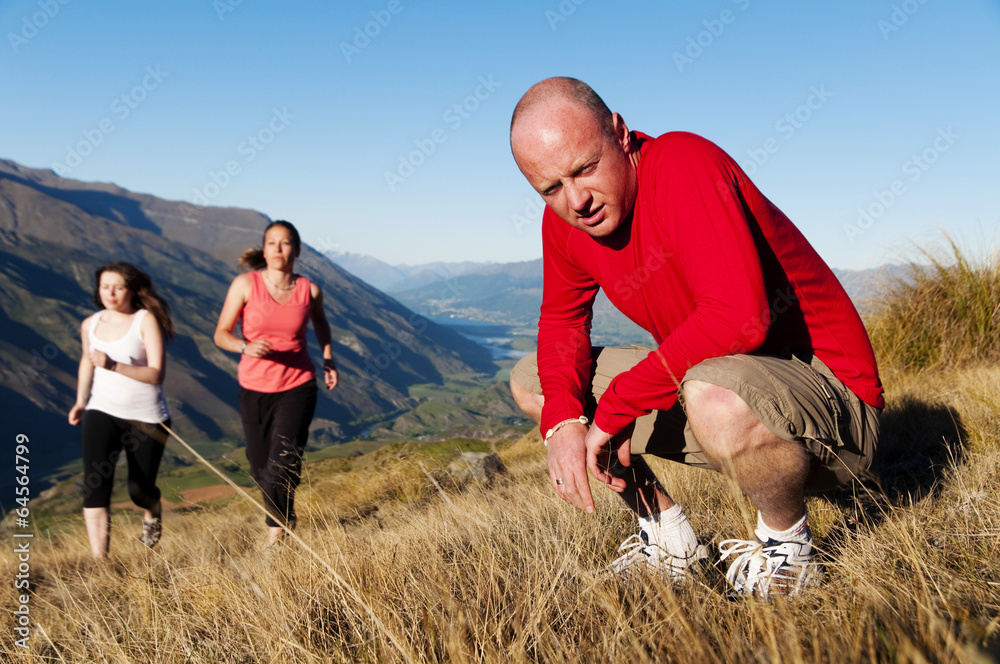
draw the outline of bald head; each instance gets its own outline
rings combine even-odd
[[[512,115],[510,134],[512,144],[517,126],[525,119],[531,116],[537,111],[563,105],[573,106],[583,109],[595,120],[605,138],[614,140],[615,134],[612,118],[612,112],[598,94],[586,83],[577,79],[568,77],[553,77],[542,81],[532,86],[522,97],[516,106]]]
[[[586,83],[570,78],[545,79],[528,90],[517,105],[512,118],[510,140],[514,159],[523,175],[552,211],[572,226],[597,239],[611,236],[631,215],[636,197],[639,150],[621,116],[613,113]]]

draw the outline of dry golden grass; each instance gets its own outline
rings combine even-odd
[[[335,574],[300,545],[290,544],[271,559],[261,554],[262,519],[249,505],[232,497],[209,509],[167,518],[164,541],[151,552],[138,544],[136,516],[118,513],[114,525],[113,562],[101,565],[90,561],[82,527],[74,524],[49,539],[32,542],[31,660],[72,662],[629,661],[725,662],[990,661],[1000,652],[1000,506],[996,498],[1000,464],[1000,369],[979,368],[932,375],[893,374],[886,440],[910,466],[879,469],[882,491],[874,481],[839,495],[809,498],[812,521],[826,558],[827,583],[793,601],[733,602],[726,600],[719,570],[709,569],[691,583],[674,588],[654,577],[630,584],[600,579],[591,572],[606,562],[633,526],[626,511],[608,491],[598,491],[598,512],[589,518],[560,502],[549,489],[537,433],[500,452],[511,472],[492,485],[447,486],[444,500],[407,452],[343,473],[324,473],[317,463],[300,493],[300,536]],[[706,540],[749,535],[755,512],[715,473],[658,463],[658,470]],[[8,638],[0,651],[9,661],[28,661]],[[3,553],[3,570],[13,579],[16,562],[10,551]],[[13,620],[8,612],[4,629],[13,634]]]
[[[596,514],[587,517],[561,502],[548,487],[543,451],[537,432],[499,451],[510,471],[492,484],[444,482],[440,492],[420,467],[419,446],[387,449],[354,463],[329,461],[310,464],[298,501],[302,544],[291,543],[269,558],[262,553],[263,517],[238,496],[196,512],[167,515],[163,542],[151,551],[139,545],[137,515],[116,512],[110,563],[91,562],[81,523],[32,541],[31,650],[25,653],[5,637],[0,652],[5,661],[90,662],[698,662],[1000,662],[1000,367],[968,362],[914,372],[902,363],[883,367],[889,405],[884,415],[882,457],[870,480],[839,493],[809,498],[810,519],[824,557],[826,583],[792,600],[729,602],[719,569],[711,568],[677,588],[653,576],[625,582],[600,578],[592,572],[614,557],[616,544],[633,532],[634,522],[612,493],[598,488]],[[665,484],[686,509],[704,542],[749,535],[756,516],[752,506],[718,474],[662,463],[655,466]],[[18,561],[8,548],[0,557],[3,573],[13,580]],[[13,634],[14,619],[8,610],[3,618],[5,634]],[[430,456],[422,461],[429,472],[442,469]]]

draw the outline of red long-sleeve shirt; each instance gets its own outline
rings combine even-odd
[[[599,286],[622,313],[653,335],[659,348],[630,370],[613,379],[600,402],[593,422],[609,435],[622,431],[636,418],[655,409],[667,409],[676,402],[678,384],[688,369],[706,359],[735,353],[782,354],[793,352],[815,353],[860,399],[880,409],[885,404],[871,343],[857,311],[834,274],[790,220],[761,193],[731,157],[708,140],[686,132],[671,132],[654,139],[638,133],[642,154],[637,168],[638,191],[633,214],[611,237],[599,241],[574,228],[546,207],[542,220],[544,285],[538,340],[538,365],[544,401],[541,431],[581,414],[590,370],[590,323],[594,298]]]

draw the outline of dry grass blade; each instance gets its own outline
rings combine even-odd
[[[390,641],[407,662],[415,661],[408,648],[398,639],[393,631],[387,628],[381,619],[356,591],[327,561],[314,550],[292,530],[283,526],[287,535],[291,538],[312,556],[328,573],[357,603],[365,612],[378,628],[380,633]],[[266,515],[266,509],[230,479],[217,469],[165,424],[161,423],[164,429],[200,462],[209,468],[233,488],[250,503]]]

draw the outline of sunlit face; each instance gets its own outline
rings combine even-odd
[[[99,284],[99,293],[102,304],[108,310],[131,313],[133,294],[127,287],[125,278],[116,272],[110,271],[105,271],[101,273]]]
[[[620,117],[616,115],[616,129],[621,138],[611,140],[602,133],[598,121],[583,107],[557,99],[539,106],[518,122],[512,135],[512,151],[520,170],[550,208],[572,226],[596,238],[607,237],[620,227],[633,211],[637,189],[636,166],[627,128]]]
[[[294,264],[296,253],[290,231],[282,226],[274,226],[265,233],[263,251],[268,268],[285,271],[291,269]]]

